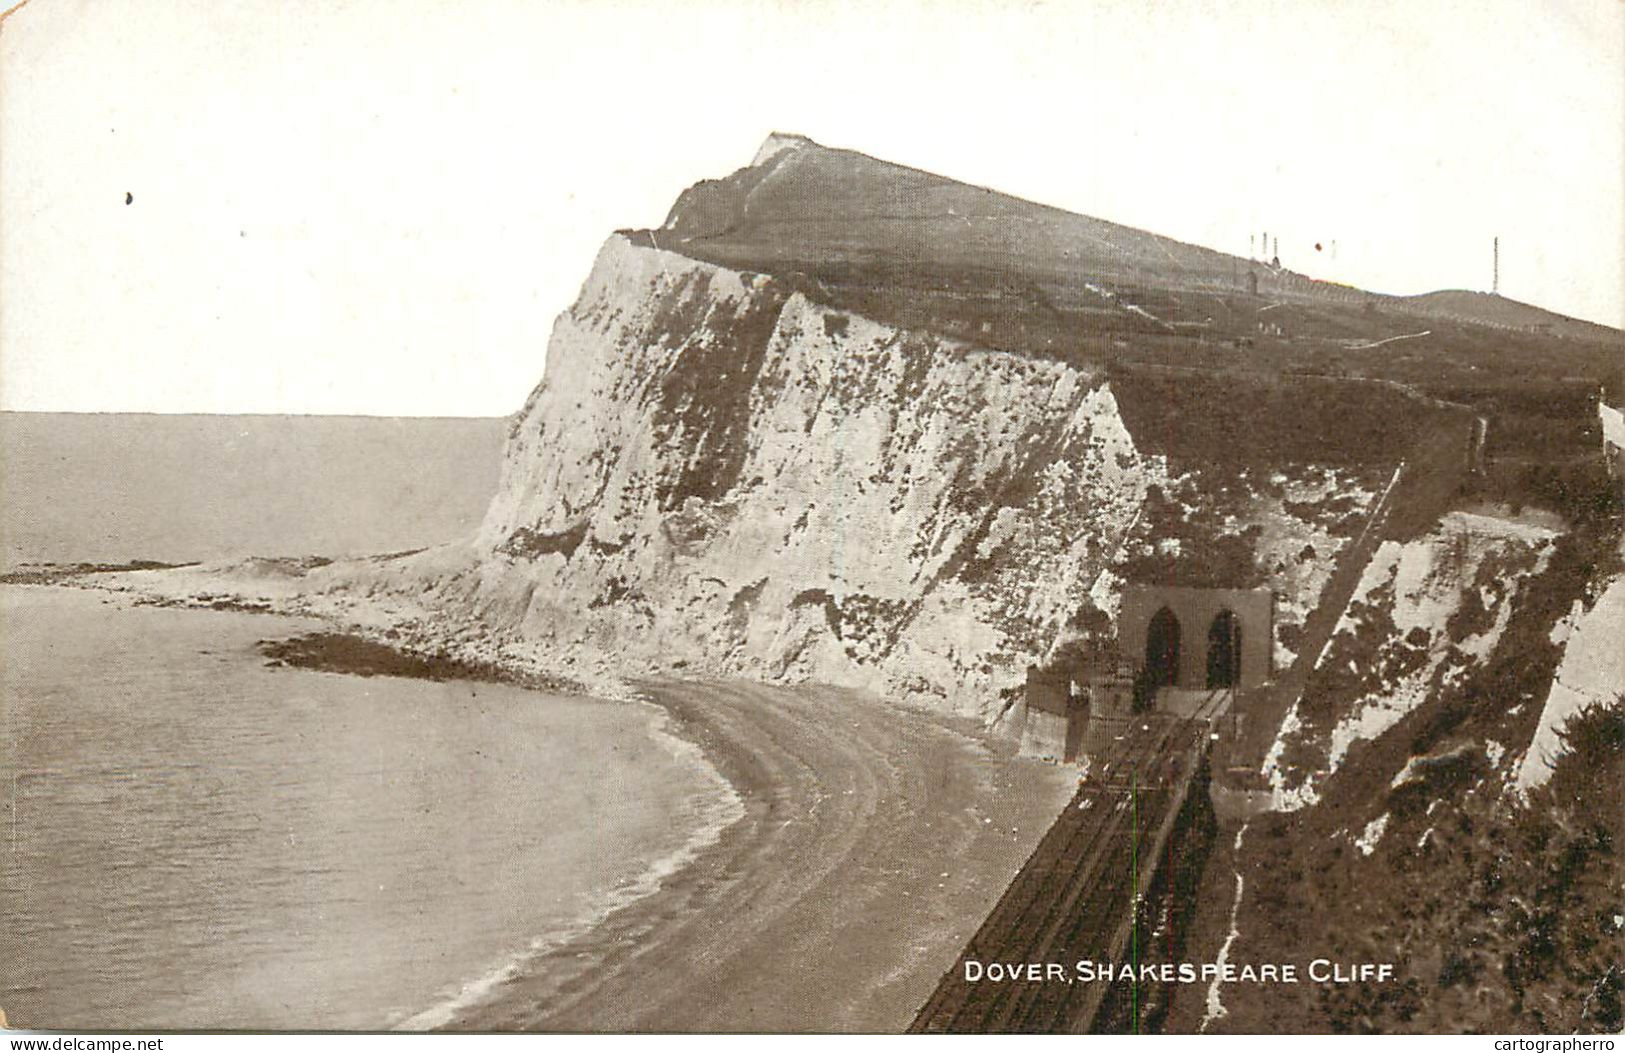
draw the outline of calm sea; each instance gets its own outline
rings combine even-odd
[[[694,748],[668,735],[652,707],[549,695],[493,685],[447,684],[266,668],[255,642],[311,629],[315,623],[247,614],[134,607],[103,593],[62,588],[0,586],[0,1005],[14,1026],[69,1029],[426,1027],[443,1020],[539,953],[657,887],[737,814],[738,802]],[[263,418],[34,418],[3,414],[6,547],[9,560],[205,559],[240,554],[364,551],[433,543],[473,526],[494,486],[500,429],[455,421],[389,445],[392,423]]]
[[[495,491],[507,421],[486,419],[5,413],[0,413],[0,567],[29,562],[205,561],[234,556],[352,555],[395,551],[449,541],[473,531]]]
[[[586,928],[611,908],[650,892],[731,818],[728,792],[687,746],[659,732],[649,706],[550,696],[508,687],[367,678],[265,667],[252,645],[263,636],[298,631],[301,623],[247,614],[122,607],[93,591],[0,585],[0,627],[6,646],[0,686],[0,1002],[14,1026],[49,1028],[373,1028],[433,1025],[450,1007],[474,999],[538,949]]]

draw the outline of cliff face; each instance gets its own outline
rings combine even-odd
[[[498,493],[473,541],[409,557],[346,565],[313,575],[312,583],[344,617],[366,610],[409,635],[603,685],[610,676],[654,673],[824,680],[990,718],[1016,698],[1027,664],[1045,659],[1090,605],[1111,615],[1125,579],[1273,589],[1277,598],[1275,654],[1281,669],[1292,660],[1338,555],[1363,528],[1376,495],[1431,433],[1449,461],[1461,438],[1433,420],[1447,403],[1385,375],[1395,364],[1342,346],[1354,334],[1361,349],[1416,320],[1341,304],[1349,291],[1316,289],[1288,305],[1280,288],[1249,288],[1246,262],[789,136],[771,136],[750,166],[682,193],[662,228],[610,237],[574,305],[556,321],[542,381],[511,425]],[[1356,741],[1380,734],[1444,678],[1454,683],[1493,646],[1512,594],[1543,558],[1520,539],[1489,538],[1458,559],[1454,536],[1386,553],[1349,617],[1336,669],[1372,668],[1320,687],[1283,742],[1283,791],[1304,791]],[[1448,604],[1418,594],[1416,611],[1386,612],[1396,588],[1437,563],[1464,578]],[[1260,335],[1290,308],[1299,337]],[[1450,330],[1472,352],[1483,332]],[[1530,434],[1558,433],[1511,415]]]
[[[600,655],[624,668],[801,679],[868,687],[969,713],[984,713],[1016,685],[1111,563],[1151,484],[1167,481],[1163,459],[1142,454],[1122,423],[1109,383],[1087,370],[902,330],[815,304],[784,279],[724,269],[617,235],[604,246],[577,303],[555,324],[544,379],[513,424],[498,492],[473,546],[476,565],[436,582],[444,598],[471,605],[488,625],[583,660]]]
[[[751,166],[683,193],[662,229],[612,236],[549,342],[543,379],[510,426],[498,493],[474,538],[438,549],[317,566],[268,563],[117,576],[120,587],[328,616],[412,647],[560,675],[602,691],[637,675],[823,681],[990,720],[1017,698],[1028,665],[1053,655],[1083,627],[1109,628],[1125,580],[1273,590],[1277,673],[1301,656],[1313,665],[1267,759],[1277,807],[1232,841],[1236,884],[1212,897],[1231,961],[1282,962],[1318,954],[1402,965],[1403,987],[1229,986],[1221,993],[1232,1030],[1533,1029],[1619,1028],[1624,983],[1610,954],[1625,931],[1618,853],[1625,728],[1618,703],[1622,495],[1597,455],[1595,388],[1618,369],[1618,342],[1535,334],[1505,306],[1451,296],[1416,304],[1305,282],[1231,258],[783,135],[772,137]]]
[[[1225,985],[1205,1024],[1223,1031],[1447,1032],[1469,1025],[1490,1033],[1618,1032],[1624,1019],[1619,959],[1625,925],[1620,842],[1625,830],[1618,792],[1625,776],[1625,710],[1619,705],[1617,671],[1621,620],[1617,521],[1553,533],[1527,522],[1451,514],[1430,535],[1380,550],[1272,757],[1282,810],[1254,817],[1233,851],[1238,896],[1228,923],[1231,961],[1289,960],[1293,954],[1394,963],[1396,981],[1322,987]]]
[[[558,673],[604,690],[620,675],[820,680],[990,720],[1017,698],[1028,664],[1043,661],[1082,626],[1112,619],[1125,580],[1273,590],[1278,673],[1300,655],[1315,664],[1268,757],[1278,810],[1256,817],[1232,848],[1237,892],[1217,894],[1231,961],[1397,961],[1402,987],[1230,986],[1219,993],[1232,1030],[1452,1029],[1465,1019],[1505,1031],[1619,1027],[1619,895],[1621,715],[1611,698],[1620,630],[1620,492],[1596,458],[1592,394],[1529,372],[1610,376],[1617,343],[1555,342],[1506,315],[1455,322],[1477,305],[1448,298],[1417,304],[1311,283],[1224,256],[781,135],[746,169],[685,191],[660,230],[612,236],[549,342],[544,377],[510,427],[498,494],[474,539],[412,555],[333,564],[277,586],[308,607],[435,650]]]
[[[1517,785],[1525,793],[1548,782],[1555,764],[1569,747],[1563,731],[1572,719],[1590,705],[1610,705],[1625,689],[1625,603],[1625,576],[1615,575],[1590,609],[1580,599],[1550,634],[1552,642],[1565,648],[1542,709],[1535,736],[1517,769]]]
[[[1451,512],[1429,534],[1407,542],[1385,541],[1374,555],[1298,703],[1288,715],[1267,764],[1277,807],[1294,809],[1317,800],[1317,786],[1335,774],[1354,744],[1376,740],[1426,703],[1454,692],[1495,652],[1524,586],[1547,569],[1557,531],[1541,525],[1492,516]],[[1506,743],[1493,743],[1489,748],[1498,765],[1511,761]],[[1522,735],[1510,745],[1514,754],[1521,748]]]

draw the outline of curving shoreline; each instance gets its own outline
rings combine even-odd
[[[711,783],[706,789],[690,794],[685,812],[694,825],[683,844],[665,855],[650,859],[640,875],[603,890],[596,904],[567,927],[535,936],[524,950],[494,964],[492,968],[463,984],[427,1009],[395,1017],[387,1025],[389,1030],[413,1032],[443,1030],[464,1014],[489,1002],[495,991],[534,970],[546,956],[581,941],[613,915],[658,892],[671,879],[712,846],[745,814],[740,796],[697,746],[672,731],[669,713],[645,700],[632,700],[650,710],[646,733],[678,761]]]
[[[1074,789],[1066,770],[1008,758],[986,747],[976,726],[906,709],[857,692],[821,686],[779,687],[745,683],[640,683],[644,696],[670,713],[682,737],[696,743],[742,798],[745,814],[654,893],[625,906],[573,940],[535,955],[488,994],[440,1025],[454,1031],[902,1031]]]
[[[646,681],[633,683],[633,699],[655,710],[649,734],[715,777],[719,789],[680,851],[653,861],[639,880],[607,891],[603,905],[567,931],[548,934],[445,1000],[394,1024],[398,1029],[481,1031],[902,1031],[1076,787],[1070,770],[1011,757],[973,722],[906,708],[862,692],[818,685],[778,686],[735,681]],[[359,675],[466,678],[471,665],[348,634],[328,633],[262,643],[261,651],[274,662]],[[472,677],[526,684],[525,673],[481,664]]]
[[[0,783],[0,804],[23,817],[0,854],[10,896],[0,912],[33,955],[0,957],[0,991],[14,1021],[52,1027],[376,1029],[445,1002],[538,937],[563,938],[628,899],[647,894],[704,845],[702,805],[731,803],[731,793],[693,748],[661,729],[667,715],[650,705],[544,694],[504,685],[267,669],[256,648],[261,636],[318,630],[310,619],[276,623],[241,613],[151,608],[82,589],[3,587],[7,706],[0,766],[19,778]],[[86,925],[107,936],[107,946],[84,943]]]
[[[635,692],[590,692],[600,698],[640,698],[665,714],[666,734],[697,748],[704,767],[720,774],[742,814],[697,819],[694,834],[674,857],[655,860],[633,888],[608,890],[606,906],[567,931],[551,935],[394,1026],[412,1029],[590,1031],[828,1031],[901,1032],[1075,790],[1072,771],[1012,757],[1009,745],[991,741],[978,723],[903,706],[859,691],[816,685],[660,681],[634,683]],[[322,634],[259,645],[271,661],[331,672],[464,679],[471,664],[480,666],[473,677],[538,688],[527,671],[438,635],[432,647],[421,623],[409,639],[302,608],[334,627]],[[157,600],[151,588],[131,589],[116,576],[105,582],[140,603]],[[205,600],[171,588],[162,605],[203,606]],[[300,605],[275,596],[265,613],[293,613]]]

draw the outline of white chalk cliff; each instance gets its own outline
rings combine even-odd
[[[1164,477],[1162,461],[1137,450],[1103,378],[1062,364],[901,330],[815,304],[774,277],[728,270],[616,235],[604,245],[576,304],[555,323],[543,380],[515,420],[496,497],[462,567],[436,551],[418,561],[438,599],[476,614],[489,629],[543,645],[574,666],[825,681],[871,688],[968,713],[987,713],[1079,606],[1120,542],[1150,484]]]
[[[540,382],[511,423],[498,492],[475,538],[408,557],[346,563],[310,575],[327,611],[456,648],[601,685],[619,676],[662,675],[828,681],[991,720],[1017,697],[1028,664],[1043,660],[1085,604],[1112,612],[1125,577],[1162,567],[1176,578],[1207,567],[1277,592],[1277,654],[1284,668],[1334,566],[1411,440],[1406,427],[1418,405],[1395,384],[1237,378],[1242,370],[1185,367],[1180,356],[1240,352],[1252,312],[1231,306],[1245,261],[775,133],[745,169],[685,190],[660,230],[616,233],[605,242],[575,303],[555,321]],[[1521,581],[1540,572],[1550,538],[1503,537],[1507,524],[1457,518],[1436,537],[1382,547],[1332,649],[1349,680],[1290,717],[1273,765],[1278,778],[1334,769],[1351,743],[1380,735],[1421,703],[1447,664],[1456,676],[1495,649]],[[1342,305],[1353,293],[1301,281],[1272,288],[1364,333],[1414,322]],[[1164,342],[1154,363],[1122,373],[1105,364],[1137,342]],[[1127,298],[1156,303],[1156,318]]]

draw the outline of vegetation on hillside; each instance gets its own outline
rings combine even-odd
[[[1621,996],[1625,959],[1625,813],[1618,796],[1625,783],[1625,697],[1591,705],[1561,730],[1565,745],[1548,782],[1523,797],[1512,782],[1517,752],[1529,742],[1564,651],[1553,630],[1577,601],[1589,602],[1619,568],[1620,521],[1617,512],[1584,519],[1556,540],[1544,568],[1520,587],[1495,650],[1460,676],[1434,678],[1422,703],[1377,738],[1353,744],[1342,767],[1322,784],[1319,802],[1294,812],[1268,813],[1253,820],[1237,862],[1246,884],[1233,960],[1286,961],[1314,958],[1395,963],[1397,979],[1389,983],[1225,988],[1223,1028],[1236,1031],[1382,1032],[1616,1032],[1622,1027]],[[1471,631],[1471,611],[1454,630]],[[1343,674],[1364,675],[1338,659]]]

